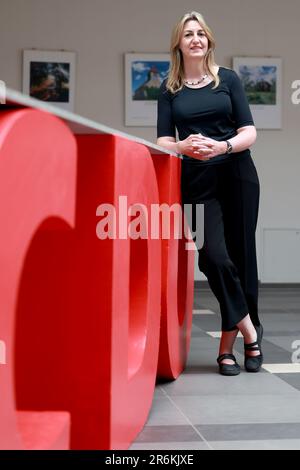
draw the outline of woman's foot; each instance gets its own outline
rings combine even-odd
[[[219,350],[219,355],[217,359],[219,366],[219,372],[223,375],[238,375],[240,372],[240,366],[237,364],[235,356],[232,354],[234,342],[238,333],[238,329],[231,331],[222,331]]]
[[[219,371],[221,375],[232,376],[234,376],[240,374],[240,367],[236,360],[235,356],[233,354],[225,353],[218,356],[217,361],[219,365]]]
[[[244,344],[250,344],[256,342],[258,338],[259,328],[263,326],[259,325],[260,326],[254,326],[252,322],[249,314],[247,314],[237,325],[237,326],[241,332],[244,338]],[[249,349],[247,353],[247,355],[252,357],[257,356],[260,354],[259,350],[255,349]]]
[[[250,343],[244,343],[245,355],[244,361],[245,369],[249,372],[258,372],[262,366],[263,360],[263,356],[261,348],[261,343],[263,335],[263,328],[261,324],[259,326],[255,326],[256,334],[256,340]]]

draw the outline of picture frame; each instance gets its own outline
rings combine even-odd
[[[68,51],[25,50],[23,50],[23,92],[31,97],[44,101],[70,111],[74,111],[75,85],[75,77],[76,53]]]
[[[2,80],[0,80],[0,105],[5,104],[6,102],[6,85],[4,81]]]
[[[162,82],[167,76],[170,64],[170,55],[166,53],[125,53],[125,126],[156,126],[157,118],[157,101],[159,89]]]
[[[281,58],[260,57],[233,57],[233,68],[240,78],[246,93],[250,106],[256,128],[261,129],[282,129],[282,62]]]

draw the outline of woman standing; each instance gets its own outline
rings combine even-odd
[[[217,65],[214,60],[215,42],[211,31],[200,12],[191,12],[184,15],[174,27],[171,42],[171,64],[168,78],[164,80],[160,88],[158,103],[157,144],[183,155],[181,183],[183,204],[204,204],[204,245],[199,251],[199,268],[206,276],[212,290],[219,302],[222,319],[222,333],[217,361],[222,375],[238,375],[241,369],[231,351],[239,329],[244,337],[245,355],[245,367],[248,372],[259,372],[263,359],[261,344],[263,330],[258,317],[258,286],[255,238],[259,199],[259,182],[249,148],[256,141],[256,131],[247,100],[240,79],[234,71]],[[179,137],[176,142],[176,128]]]

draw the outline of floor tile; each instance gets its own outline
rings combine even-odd
[[[198,397],[192,396],[172,396],[172,399],[192,424],[222,424],[253,423],[267,422],[271,423],[282,422],[300,422],[300,415],[299,396],[289,394],[276,395],[272,394],[259,396],[246,394],[240,395],[236,395],[202,396]],[[227,378],[232,380],[232,377]]]
[[[271,343],[279,347],[288,352],[289,352],[291,356],[295,350],[295,349],[299,349],[300,339],[300,336],[290,335],[288,336],[279,336],[267,337],[269,343]]]
[[[254,423],[256,424],[248,423],[243,424],[209,425],[200,425],[196,427],[207,441],[237,441],[246,440],[253,441],[262,440],[295,439],[300,440],[300,423]]]
[[[200,338],[200,339],[196,337],[191,339],[191,345],[190,354],[197,353],[197,354],[202,351],[216,349],[219,345],[219,340],[211,337],[205,332],[204,331],[204,336]]]
[[[154,398],[153,402],[148,419],[146,423],[148,425],[162,425],[166,424],[166,422],[170,425],[184,424],[188,424],[187,418],[176,408],[167,397],[158,397]]]
[[[214,450],[300,450],[300,439],[296,439],[286,440],[277,440],[243,441],[235,441],[217,442],[209,441]]]
[[[207,334],[212,337],[215,338],[221,338],[221,331],[207,331]],[[242,332],[238,332],[237,337],[243,338],[241,337],[243,337],[241,333]]]
[[[283,364],[278,363],[276,364],[267,364],[263,363],[263,368],[268,371],[268,372],[281,374],[286,373],[296,373],[300,374],[300,364],[298,363],[289,363]]]
[[[134,443],[130,446],[129,450],[186,450],[212,450],[206,443],[200,441],[198,442],[168,442],[138,443]]]
[[[220,395],[234,396],[243,394],[260,396],[261,395],[290,395],[295,397],[299,397],[297,390],[277,377],[270,374],[249,374],[242,370],[240,375],[235,377],[227,377],[216,373],[204,376],[199,375],[192,375],[184,373],[175,381],[162,385],[163,392],[170,396],[198,396],[201,400],[201,396],[213,396],[217,400]]]
[[[168,425],[152,426],[146,425],[137,438],[135,442],[184,442],[201,441],[201,438],[194,428],[190,425]]]
[[[286,373],[282,374],[276,374],[276,376],[282,380],[295,388],[300,391],[300,374],[295,374]]]
[[[215,313],[214,311],[207,309],[193,309],[193,314],[204,315],[214,315]]]
[[[193,315],[193,324],[194,324],[199,327],[203,330],[206,331],[210,330],[217,331],[221,329],[221,318],[219,314],[214,314],[216,315],[207,315],[203,316],[199,315]]]
[[[260,306],[259,309],[259,315],[261,316],[264,314],[269,314],[267,313],[273,314],[282,314],[288,313],[284,308],[278,308],[264,307]],[[288,312],[290,313],[292,312]]]
[[[192,328],[191,336],[192,338],[197,337],[197,338],[201,337],[207,337],[206,331],[205,333],[200,327],[199,327],[194,324],[193,323]]]

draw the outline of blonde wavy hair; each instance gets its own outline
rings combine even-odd
[[[173,93],[175,93],[183,88],[184,84],[184,66],[182,53],[179,47],[180,42],[186,22],[192,20],[197,20],[203,29],[208,39],[208,49],[204,58],[204,65],[207,72],[212,76],[215,83],[213,88],[215,88],[219,85],[220,81],[218,74],[215,73],[213,66],[216,65],[214,57],[215,41],[211,30],[200,13],[192,11],[183,15],[183,16],[174,27],[172,33],[171,40],[170,53],[171,57],[168,78],[165,87]]]

